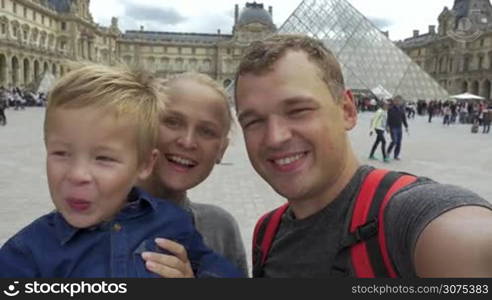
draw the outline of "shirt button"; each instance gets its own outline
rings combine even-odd
[[[122,226],[118,223],[117,223],[113,225],[113,231],[118,232],[122,229]]]

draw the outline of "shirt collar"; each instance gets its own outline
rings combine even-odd
[[[62,214],[56,211],[54,218],[54,224],[57,236],[61,245],[64,245],[74,238],[75,235],[79,232],[84,231],[107,230],[112,222],[116,220],[120,221],[134,218],[153,211],[157,210],[157,202],[160,200],[151,196],[147,193],[139,188],[133,187],[127,198],[128,202],[123,208],[115,217],[113,220],[104,222],[87,228],[77,228],[69,224],[62,215]]]

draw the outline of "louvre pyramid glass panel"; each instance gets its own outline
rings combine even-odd
[[[365,17],[345,0],[304,0],[282,26],[278,32],[283,33],[302,33],[323,41],[326,46],[335,54],[341,64],[347,88],[361,90],[372,90],[380,86],[393,95],[402,95],[406,100],[431,99],[446,99],[449,93],[416,64],[412,60]]]

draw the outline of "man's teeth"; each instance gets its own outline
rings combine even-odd
[[[275,163],[282,166],[285,165],[290,164],[298,160],[305,155],[303,154],[299,154],[292,156],[276,160],[275,159]]]
[[[175,156],[170,156],[169,159],[170,160],[176,163],[187,166],[194,166],[194,163],[190,160],[181,157]]]

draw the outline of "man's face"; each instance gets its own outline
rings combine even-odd
[[[137,155],[137,143],[136,124],[128,118],[122,117],[117,118],[112,112],[92,107],[74,109],[56,108],[49,114],[46,137],[47,161],[47,172],[49,188],[53,203],[69,224],[78,228],[86,228],[110,219],[122,208],[127,201],[127,195],[138,178],[142,180],[145,174],[150,174],[151,166],[145,170],[139,167]]]
[[[305,53],[300,51],[289,51],[276,62],[272,71],[262,75],[246,74],[239,77],[237,83],[236,101],[238,118],[243,131],[248,154],[254,168],[278,193],[290,200],[323,197],[335,182],[350,158],[348,154],[349,146],[346,132],[356,125],[356,110],[351,97],[345,96],[337,105],[327,86],[320,78],[317,67],[310,61]]]

